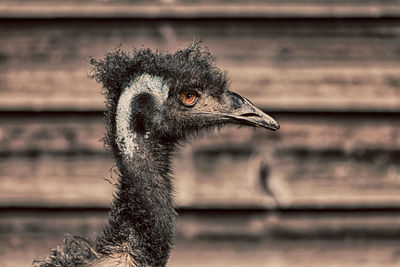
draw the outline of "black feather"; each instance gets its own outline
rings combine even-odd
[[[188,47],[171,54],[145,49],[134,50],[130,54],[120,49],[107,53],[102,60],[91,59],[93,69],[90,76],[103,85],[106,102],[106,132],[104,140],[106,146],[114,157],[120,178],[116,184],[116,192],[113,199],[108,223],[103,232],[95,241],[93,247],[82,239],[67,237],[63,248],[53,249],[49,258],[44,261],[34,263],[38,266],[84,266],[96,262],[120,257],[120,261],[131,259],[130,264],[140,266],[165,266],[167,262],[174,237],[176,212],[173,203],[173,190],[170,174],[171,160],[175,147],[190,137],[215,126],[207,118],[189,117],[190,111],[176,102],[174,96],[183,89],[194,88],[218,99],[228,87],[227,75],[218,69],[210,52],[197,41]],[[168,84],[169,92],[165,105],[169,105],[171,112],[164,115],[162,125],[155,126],[152,117],[156,109],[153,97],[148,93],[142,93],[136,96],[131,103],[131,109],[135,112],[130,121],[132,130],[141,136],[150,131],[150,137],[138,141],[139,150],[129,159],[118,149],[115,117],[119,99],[125,87],[142,74],[147,74],[160,77]]]

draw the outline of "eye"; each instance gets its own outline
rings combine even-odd
[[[179,93],[179,98],[183,105],[184,104],[186,106],[191,107],[195,104],[198,98],[198,95],[196,91],[192,90],[184,90]]]

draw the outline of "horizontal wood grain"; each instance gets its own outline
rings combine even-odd
[[[345,238],[366,239],[370,238],[393,239],[399,238],[397,228],[400,218],[399,212],[393,211],[364,211],[352,212],[344,211],[328,212],[286,211],[268,212],[257,210],[238,209],[234,210],[190,210],[180,209],[177,222],[177,240],[195,240],[219,238],[224,239],[238,239],[245,237],[254,240],[263,240],[270,238],[275,240],[284,239],[314,239],[337,240]],[[106,223],[108,215],[107,210],[38,210],[0,210],[2,218],[0,222],[0,236],[42,234],[50,237],[58,236],[61,241],[64,234],[69,233],[87,237],[91,239],[102,230]]]
[[[398,67],[332,68],[319,69],[315,68],[286,68],[282,69],[247,67],[243,68],[229,67],[228,71],[232,81],[231,89],[253,100],[254,103],[268,110],[281,111],[375,111],[398,112],[400,105],[400,98],[396,89],[400,79]],[[100,86],[85,76],[87,69],[80,69],[72,71],[37,70],[27,71],[17,70],[8,72],[3,75],[4,80],[7,85],[6,90],[0,91],[0,110],[7,111],[100,111],[104,108],[104,100]]]
[[[0,18],[56,18],[60,17],[79,18],[85,17],[106,18],[144,18],[148,19],[165,18],[182,18],[186,19],[218,17],[251,18],[302,18],[325,17],[333,18],[354,17],[379,18],[384,17],[397,17],[400,13],[400,8],[397,1],[370,1],[366,2],[356,1],[347,2],[337,1],[328,2],[324,1],[268,1],[264,2],[258,1],[252,1],[244,3],[236,1],[164,1],[163,0],[146,2],[142,1],[118,1],[114,2],[104,1],[70,1],[66,2],[60,1],[0,1]]]
[[[6,156],[11,154],[86,154],[105,154],[105,149],[102,141],[105,131],[103,117],[102,113],[61,113],[49,113],[46,115],[39,113],[4,113],[0,120],[0,153]]]
[[[113,186],[105,180],[110,178],[110,170],[112,166],[112,161],[104,157],[94,156],[74,156],[70,157],[9,158],[2,159],[0,164],[2,193],[0,199],[4,206],[24,206],[27,204],[30,206],[49,206],[58,207],[62,206],[71,207],[77,206],[90,207],[108,207],[113,193]]]
[[[319,212],[295,211],[267,212],[259,210],[221,210],[179,210],[176,242],[169,264],[185,266],[189,263],[198,264],[208,264],[194,256],[199,254],[212,256],[215,262],[224,262],[225,253],[237,256],[241,255],[236,263],[240,266],[252,264],[257,267],[265,263],[265,255],[272,255],[266,258],[271,265],[293,266],[294,262],[299,266],[316,266],[325,265],[329,262],[336,263],[339,256],[341,266],[353,266],[367,262],[372,266],[391,265],[398,262],[398,233],[399,213],[395,211],[351,211]],[[50,248],[61,245],[65,234],[79,235],[92,240],[106,224],[107,210],[50,210],[46,209],[26,210],[8,210],[0,209],[0,257],[4,266],[23,266],[31,263],[32,259],[47,257]],[[311,254],[304,258],[304,254]],[[300,258],[303,263],[298,264]],[[367,248],[369,253],[364,253]],[[258,259],[251,260],[254,256]]]
[[[347,267],[363,266],[367,267],[388,266],[395,266],[399,263],[398,250],[398,242],[391,240],[366,240],[342,240],[336,241],[328,240],[296,240],[251,241],[245,240],[233,240],[189,241],[179,241],[174,246],[167,266],[185,267],[216,266],[227,266],[238,267],[247,266],[251,267],[266,266],[271,267],[275,266],[288,267],[296,266],[303,267],[336,266],[339,262],[340,266]],[[62,235],[54,236],[38,235],[16,235],[1,237],[0,254],[3,267],[21,267],[31,265],[33,259],[38,257],[42,259],[48,256],[50,248],[61,245]]]
[[[280,132],[227,128],[218,134],[196,140],[182,149],[174,163],[174,183],[177,190],[177,204],[182,207],[295,207],[322,208],[326,207],[349,208],[398,207],[400,203],[397,160],[400,154],[400,125],[396,116],[378,115],[321,115],[311,114],[307,116],[277,114],[282,127]],[[1,123],[2,135],[0,146],[3,157],[0,163],[1,188],[0,201],[2,206],[57,206],[108,207],[113,188],[105,179],[116,176],[111,169],[113,162],[105,153],[99,140],[103,133],[101,122],[94,116],[72,123],[70,118],[63,122],[63,118],[49,120],[45,117],[28,120],[22,117],[15,119],[3,119]]]
[[[102,57],[104,51],[112,49],[122,42],[124,49],[143,46],[172,51],[191,42],[195,36],[202,38],[216,57],[218,66],[227,71],[232,82],[231,88],[249,97],[257,104],[271,110],[284,111],[306,110],[325,111],[398,111],[400,106],[397,87],[400,83],[399,68],[400,56],[398,52],[399,38],[399,24],[393,20],[373,22],[367,21],[302,21],[298,22],[261,20],[257,21],[226,20],[177,21],[165,20],[157,21],[125,20],[82,20],[26,21],[10,20],[0,25],[0,110],[103,110],[103,98],[100,86],[86,76],[90,73],[89,56]]]
[[[70,157],[40,157],[36,159],[13,157],[2,160],[1,164],[1,187],[0,206],[7,207],[22,207],[26,206],[39,207],[108,207],[114,190],[113,186],[108,180],[114,184],[119,177],[112,171],[113,161],[104,157],[86,156],[74,156]],[[181,206],[212,207],[262,207],[274,205],[271,197],[264,195],[254,182],[255,177],[231,172],[226,173],[232,180],[228,180],[226,176],[219,177],[215,175],[222,175],[221,169],[214,170],[209,178],[214,181],[198,181],[202,178],[198,171],[176,167],[175,183],[177,199],[177,205]],[[236,171],[241,167],[246,167],[248,163],[245,159],[241,161],[236,160]],[[189,171],[191,176],[181,176]],[[179,165],[188,163],[183,161],[176,163]]]
[[[379,266],[397,266],[400,262],[398,245],[400,216],[400,120],[400,2],[396,0],[274,0],[241,2],[236,0],[83,0],[0,0],[0,266],[28,266],[34,258],[47,256],[50,248],[61,244],[65,232],[92,238],[101,231],[105,223],[117,176],[113,160],[103,147],[104,128],[102,114],[104,103],[101,86],[88,78],[90,57],[101,58],[105,52],[121,44],[124,50],[143,47],[172,51],[186,46],[196,37],[202,39],[217,59],[217,65],[228,72],[232,89],[272,114],[282,124],[279,132],[231,128],[195,140],[181,148],[174,161],[173,174],[178,213],[177,242],[172,253],[169,266]]]
[[[261,145],[275,150],[284,151],[279,155],[286,156],[282,153],[299,153],[331,151],[346,154],[354,154],[358,151],[396,151],[400,149],[400,124],[397,114],[375,113],[311,113],[272,113],[279,122],[282,128],[276,132],[259,129],[255,131],[251,129],[228,127],[217,133],[193,140],[191,147],[203,146],[212,151],[218,151],[234,143],[239,149],[243,148],[245,152]],[[102,113],[2,113],[0,117],[0,154],[5,155],[24,155],[28,154],[47,155],[101,154],[105,153],[102,140],[105,131]]]

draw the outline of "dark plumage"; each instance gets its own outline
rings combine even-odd
[[[166,266],[174,236],[174,224],[176,215],[173,204],[171,179],[169,175],[171,156],[177,144],[184,142],[188,137],[213,127],[228,124],[258,126],[274,130],[279,128],[277,122],[257,108],[248,100],[228,90],[228,82],[225,74],[216,67],[213,58],[206,48],[195,42],[187,48],[171,54],[142,49],[128,53],[118,50],[106,54],[105,59],[101,60],[92,59],[93,69],[92,77],[102,84],[106,94],[106,129],[105,144],[115,158],[119,173],[117,189],[112,202],[108,223],[103,232],[92,245],[83,239],[68,237],[63,248],[54,248],[46,261],[35,263],[41,266]]]

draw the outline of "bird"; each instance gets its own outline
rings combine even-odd
[[[118,171],[118,180],[113,198],[107,223],[102,232],[98,235],[93,243],[82,238],[69,235],[65,239],[64,246],[53,249],[47,259],[42,261],[35,261],[36,266],[46,267],[55,266],[166,266],[176,233],[175,224],[177,214],[174,206],[171,163],[174,152],[190,138],[195,138],[212,129],[229,125],[259,127],[277,131],[280,127],[276,120],[259,109],[249,100],[230,90],[230,83],[226,72],[221,71],[216,65],[215,60],[208,48],[200,41],[194,41],[186,47],[172,53],[156,51],[146,48],[134,49],[128,53],[119,47],[106,53],[103,59],[91,59],[92,69],[90,76],[102,85],[105,98],[105,120],[106,130],[104,140],[105,146],[114,158]]]

